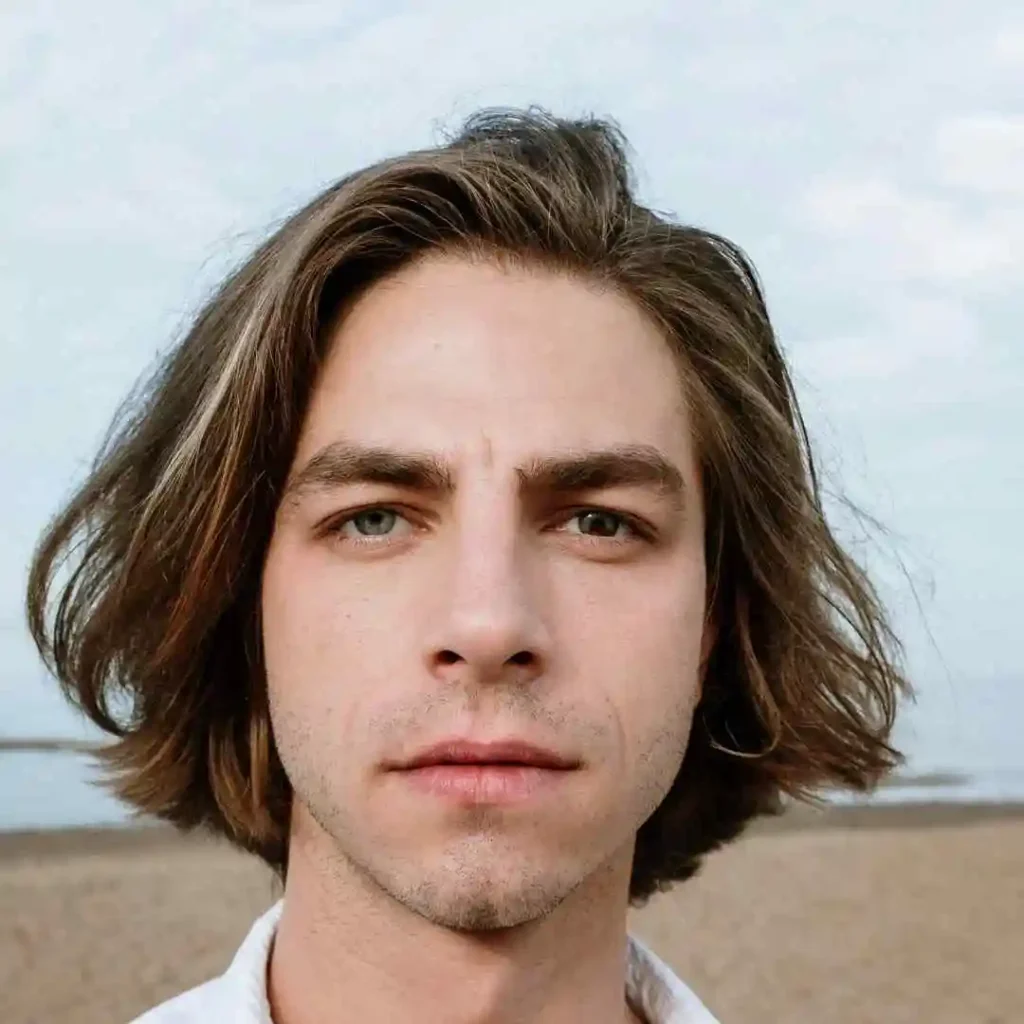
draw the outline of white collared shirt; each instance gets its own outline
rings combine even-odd
[[[145,1013],[131,1024],[272,1024],[266,986],[267,962],[284,901],[279,901],[254,924],[225,973]],[[718,1024],[700,1001],[653,952],[634,936],[628,935],[626,983],[628,1000],[648,1024]]]

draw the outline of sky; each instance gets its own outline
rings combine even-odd
[[[905,726],[926,764],[1023,759],[1012,726],[1024,713],[1024,656],[1019,640],[1024,578],[1024,344],[1024,14],[1014,0],[970,4],[925,0],[868,0],[844,9],[804,0],[683,4],[675,0],[523,0],[506,8],[467,0],[394,3],[181,0],[148,6],[132,0],[9,0],[0,9],[0,438],[0,734],[75,735],[79,729],[46,678],[23,625],[23,586],[31,550],[45,522],[83,474],[121,399],[158,356],[174,343],[221,275],[294,209],[334,179],[382,157],[435,142],[479,106],[540,104],[562,115],[597,114],[618,120],[633,148],[642,199],[663,212],[729,236],[747,251],[760,271],[829,491],[845,494],[887,528],[868,535],[834,503],[836,527],[870,567],[895,618],[920,700]]]

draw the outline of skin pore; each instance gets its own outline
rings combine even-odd
[[[410,1020],[451,1024],[615,1024],[638,1020],[626,1006],[624,962],[629,879],[636,832],[665,796],[683,759],[711,633],[705,625],[704,520],[695,450],[676,365],[665,341],[630,299],[565,274],[435,254],[368,290],[337,327],[307,414],[265,564],[262,599],[264,645],[274,736],[295,795],[285,905],[268,971],[275,1024],[311,1024],[329,1019]],[[580,766],[521,804],[465,806],[419,791],[389,766],[452,736],[484,741],[515,736],[572,758]]]

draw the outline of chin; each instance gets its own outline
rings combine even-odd
[[[453,931],[467,933],[490,932],[514,928],[547,917],[572,891],[561,886],[548,888],[535,886],[521,888],[511,887],[502,892],[473,890],[465,892],[447,880],[443,891],[429,886],[419,887],[405,894],[394,894],[407,908],[432,924]]]
[[[430,871],[421,860],[419,877],[377,878],[377,882],[393,899],[432,924],[459,932],[481,932],[512,928],[543,918],[560,905],[585,879],[584,865],[551,865],[545,870],[539,870],[537,857],[500,858],[484,848],[476,852],[479,856],[447,856]]]

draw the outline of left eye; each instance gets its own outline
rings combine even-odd
[[[388,509],[373,509],[358,514],[350,521],[361,534],[376,536],[388,533],[398,519],[396,513]]]
[[[604,510],[595,509],[577,512],[567,522],[578,524],[578,530],[568,530],[573,533],[578,532],[584,536],[615,539],[619,529],[624,527],[627,533],[632,532],[630,524],[620,515]]]
[[[392,537],[401,530],[402,525],[406,523],[405,519],[394,509],[383,507],[371,507],[350,515],[336,525],[336,531],[351,540],[362,541]]]

